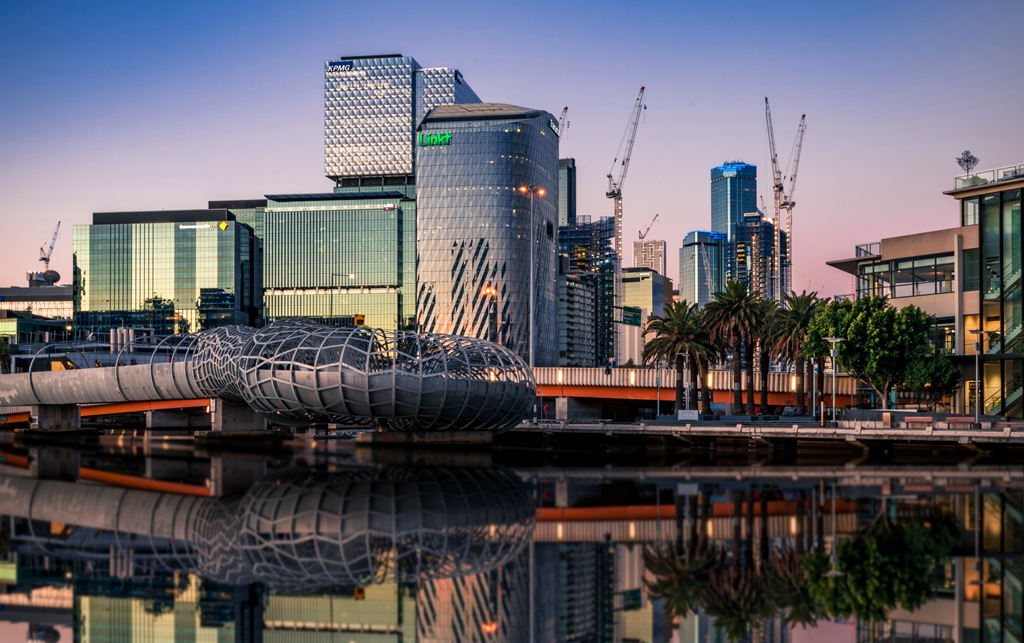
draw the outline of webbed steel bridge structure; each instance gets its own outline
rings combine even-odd
[[[537,393],[532,371],[517,355],[502,346],[484,340],[450,335],[345,327],[328,327],[305,320],[284,320],[261,329],[233,326],[160,339],[136,340],[120,350],[126,359],[118,359],[114,367],[19,373],[0,375],[0,405],[53,406],[171,400],[217,399],[246,406],[278,423],[302,424],[319,422],[363,425],[398,431],[502,430],[513,426],[526,415]]]

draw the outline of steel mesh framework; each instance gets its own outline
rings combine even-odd
[[[532,536],[536,514],[524,482],[506,469],[392,467],[383,470],[351,469],[325,476],[303,475],[261,480],[239,501],[185,497],[170,494],[18,478],[0,481],[12,497],[5,514],[46,522],[68,514],[68,502],[78,507],[72,526],[113,532],[119,549],[139,554],[127,559],[151,562],[166,570],[196,573],[204,578],[233,585],[260,583],[285,594],[303,594],[330,587],[386,582],[414,582],[480,574],[504,565],[520,555]],[[63,555],[91,559],[110,555],[110,538],[90,530],[78,551],[63,551]]]
[[[255,332],[242,349],[236,363],[244,401],[257,411],[298,420],[332,422],[356,421],[396,430],[434,431],[467,429],[490,430],[501,429],[525,416],[535,395],[535,384],[529,368],[512,352],[488,341],[438,334],[328,327],[301,320],[285,320]]]
[[[259,330],[240,326],[225,327],[188,335],[135,342],[120,349],[116,367],[56,372],[28,372],[0,376],[0,404],[72,404],[204,398],[208,397],[243,403],[280,421],[357,424],[398,431],[502,430],[511,426],[527,415],[537,388],[531,370],[514,352],[485,340],[449,335],[348,327],[326,327],[308,320],[282,320]],[[131,354],[131,365],[122,365]]]

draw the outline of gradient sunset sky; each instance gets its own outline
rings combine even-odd
[[[211,200],[256,198],[269,194],[330,191],[332,183],[323,177],[323,61],[351,55],[403,53],[425,66],[456,66],[483,100],[547,109],[556,115],[568,105],[570,125],[560,153],[577,159],[579,212],[596,217],[613,214],[605,194],[608,173],[640,85],[646,86],[646,106],[624,191],[626,258],[639,231],[658,213],[662,216],[647,237],[669,242],[669,276],[676,282],[679,244],[686,231],[710,227],[710,167],[737,159],[758,165],[759,192],[772,204],[763,97],[771,100],[779,156],[785,170],[801,114],[807,114],[807,129],[795,196],[793,288],[829,295],[850,292],[850,278],[824,265],[825,260],[852,256],[856,243],[959,224],[955,200],[942,194],[961,171],[953,159],[967,148],[982,160],[977,170],[1024,164],[1024,3],[1019,0],[963,2],[513,2],[196,2],[52,2],[5,0],[0,5],[0,215],[4,232],[0,263],[0,286],[23,285],[26,271],[40,269],[39,249],[63,221],[51,266],[71,282],[72,225],[90,223],[92,212],[202,208]]]

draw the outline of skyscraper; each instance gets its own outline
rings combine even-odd
[[[725,233],[702,231],[691,231],[684,236],[683,244],[679,252],[679,299],[702,307],[712,300],[713,294],[723,288],[728,241]]]
[[[372,182],[374,177],[414,174],[416,153],[415,129],[423,117],[436,105],[459,103],[479,103],[480,99],[464,80],[460,72],[452,68],[423,68],[411,57],[392,55],[346,57],[325,62],[325,174],[342,187],[360,187],[359,176]]]
[[[634,267],[641,268],[646,268],[656,271],[661,275],[666,277],[666,266],[665,262],[666,250],[666,242],[657,240],[646,241],[646,240],[633,241]]]
[[[576,194],[576,170],[575,159],[568,158],[559,160],[558,226],[563,227],[569,225],[574,225],[577,213]]]
[[[423,120],[418,130],[417,191],[417,321],[421,330],[488,338],[494,316],[500,343],[529,359],[529,313],[534,310],[534,365],[557,365],[557,326],[550,322],[556,319],[556,232],[558,193],[558,141],[556,120],[549,112],[496,103],[436,106]]]
[[[743,216],[748,213],[757,211],[757,195],[756,166],[741,162],[726,163],[711,169],[711,228],[713,232],[725,233],[731,242],[735,225],[743,223]]]

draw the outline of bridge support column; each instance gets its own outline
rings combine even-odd
[[[237,404],[218,399],[210,399],[211,430],[227,432],[232,431],[259,431],[266,430],[268,426],[267,420],[245,404]]]
[[[601,409],[599,403],[585,402],[573,398],[565,397],[558,397],[555,401],[555,420],[583,419],[596,419],[601,418]]]
[[[29,422],[31,429],[81,429],[80,406],[73,404],[68,405],[31,405]]]
[[[175,428],[205,428],[210,427],[210,413],[200,408],[151,410],[146,412],[146,429]]]

